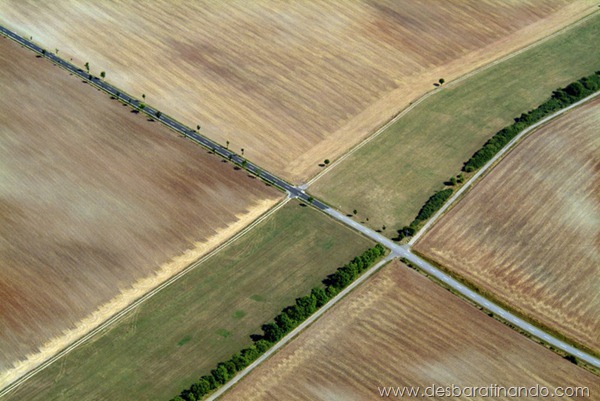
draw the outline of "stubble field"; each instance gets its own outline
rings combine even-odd
[[[485,315],[427,279],[397,262],[392,262],[345,299],[283,349],[268,360],[222,397],[225,401],[240,400],[379,400],[378,386],[451,386],[488,386],[493,383],[502,386],[532,386],[536,384],[550,387],[561,386],[589,386],[591,395],[600,391],[600,379]],[[474,399],[472,398],[450,397],[454,399]]]
[[[260,215],[282,197],[278,191],[260,184],[157,123],[149,121],[43,59],[4,38],[0,39],[0,221],[0,386],[57,351],[124,306],[184,267]]]
[[[555,89],[592,73],[600,68],[600,54],[597,47],[597,39],[600,35],[600,12],[571,29],[530,48],[518,55],[493,66],[454,85],[443,88],[416,106],[377,137],[341,162],[308,188],[310,192],[325,199],[333,206],[347,213],[357,209],[359,218],[369,217],[368,223],[374,229],[387,224],[389,236],[395,236],[397,229],[411,222],[427,199],[436,191],[444,187],[443,182],[459,172],[464,162],[498,130],[512,123],[514,118],[544,102]]]
[[[260,326],[273,318],[283,307],[294,303],[295,298],[306,294],[330,273],[373,244],[368,240],[312,208],[302,207],[295,201],[290,201],[251,230],[133,311],[122,321],[34,377],[9,396],[6,400],[123,400],[128,399],[151,400],[166,400],[171,398],[239,350],[251,344],[250,335],[260,333]]]
[[[192,126],[201,125],[203,133],[238,151],[243,147],[248,158],[294,182],[304,181],[320,170],[318,166],[325,158],[335,159],[432,86],[441,77],[449,80],[525,45],[579,18],[597,5],[592,0],[572,1],[563,0],[510,2],[482,0],[433,2],[429,1],[313,1],[309,2],[243,1],[154,2],[122,1],[118,2],[2,0],[0,4],[2,23],[67,58],[80,65],[89,62],[93,73],[107,72],[107,79],[136,96],[146,94],[148,102]]]
[[[416,244],[415,249],[526,316],[598,354],[600,350],[600,138],[600,98],[569,112],[530,135],[512,151]]]

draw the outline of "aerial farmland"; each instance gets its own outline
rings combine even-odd
[[[427,388],[542,387],[573,400],[595,399],[600,390],[600,57],[600,6],[596,0],[464,0],[166,1],[0,0],[0,401],[200,400],[366,400],[397,396],[399,390]],[[448,395],[444,399],[473,399],[465,393]]]
[[[250,335],[260,331],[260,326],[295,298],[320,285],[323,278],[361,250],[371,245],[369,240],[317,212],[292,201],[277,210],[245,235],[234,241],[220,252],[200,264],[191,272],[138,308],[106,332],[101,333],[69,355],[65,360],[46,369],[19,388],[6,400],[53,400],[68,399],[87,400],[136,398],[141,399],[167,399],[189,385],[200,374],[207,373],[221,360],[250,343]]]
[[[200,125],[203,133],[245,154],[258,164],[296,183],[304,181],[320,171],[324,159],[335,159],[386,122],[400,110],[428,90],[442,77],[448,81],[534,41],[580,18],[596,6],[595,2],[562,0],[511,2],[482,0],[433,2],[395,1],[354,1],[341,3],[337,1],[285,2],[264,1],[188,2],[154,1],[151,6],[139,1],[116,2],[1,0],[0,13],[7,26],[82,66],[87,62],[95,75],[104,70],[111,81],[137,97],[145,94],[149,103],[168,112],[190,126]]]
[[[436,191],[442,189],[449,177],[460,172],[464,162],[490,137],[498,130],[509,124],[522,113],[536,107],[550,97],[554,90],[599,69],[600,54],[597,50],[596,39],[600,34],[600,15],[596,12],[589,17],[572,25],[566,30],[479,72],[454,83],[449,83],[416,105],[378,135],[335,166],[331,166],[309,187],[311,192],[329,201],[335,207],[346,212],[356,209],[360,218],[369,217],[368,225],[374,228],[388,225],[387,235],[394,238],[397,229],[410,223],[426,200]]]
[[[47,354],[52,354],[160,282],[177,272],[259,216],[282,197],[278,191],[255,182],[239,171],[155,122],[151,122],[43,59],[5,39],[0,39],[0,70],[2,134],[0,138],[0,214],[2,221],[0,225],[0,328],[0,382],[16,366],[23,370]]]
[[[592,374],[584,371],[492,319],[398,262],[394,262],[387,266],[358,290],[268,361],[245,378],[221,399],[226,401],[241,400],[371,400],[381,398],[377,387],[394,386],[424,386],[454,384],[458,386],[483,386],[494,383],[500,386],[528,386],[539,384],[552,388],[558,385],[571,385],[590,386],[590,392],[600,391],[600,380]],[[452,397],[452,399],[471,399],[464,397]]]
[[[596,353],[600,353],[600,170],[600,100],[595,100],[560,117],[532,134],[520,144],[485,178],[417,243],[415,249],[472,283],[483,291],[516,308],[521,314],[558,332]]]

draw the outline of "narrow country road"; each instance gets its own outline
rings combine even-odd
[[[388,261],[396,257],[405,258],[428,274],[434,277],[466,298],[497,315],[514,326],[556,348],[573,355],[591,365],[600,368],[600,359],[576,348],[525,321],[467,287],[431,264],[411,252],[410,246],[414,241],[407,245],[401,246],[382,235],[362,225],[351,218],[329,207],[323,202],[308,195],[302,188],[294,186],[243,158],[235,153],[166,115],[156,116],[157,110],[146,105],[140,111],[224,158],[244,167],[248,171],[259,176],[262,180],[287,192],[290,198],[296,198],[322,211],[338,221],[350,227],[391,250],[391,254],[364,274],[347,288],[281,341],[254,363],[236,376],[209,399],[213,399],[223,392],[267,358],[304,328],[309,325],[331,307]],[[139,109],[141,102],[99,78],[94,76],[38,46],[4,27],[0,26],[0,33],[39,54],[86,81],[135,108]],[[24,380],[19,379],[0,390],[0,397],[17,388]],[[587,98],[542,120],[540,124],[589,99]],[[122,311],[109,320],[113,324],[123,315]],[[34,373],[30,371],[24,376],[29,377]],[[457,193],[453,198],[453,201],[461,194]],[[78,341],[67,348],[75,347]],[[51,363],[43,363],[44,368]],[[37,372],[42,369],[33,369]],[[452,202],[447,202],[446,207]],[[477,174],[469,182],[473,181]]]

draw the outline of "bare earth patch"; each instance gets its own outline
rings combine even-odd
[[[139,97],[144,93],[150,103],[193,127],[200,123],[203,133],[223,143],[230,140],[232,149],[244,149],[249,159],[295,182],[304,181],[319,171],[318,164],[326,158],[337,158],[426,91],[440,78],[450,80],[549,34],[574,21],[596,7],[596,2],[563,0],[506,2],[485,0],[423,1],[333,1],[288,2],[262,1],[191,2],[155,1],[151,4],[131,0],[119,2],[0,0],[1,22],[45,46],[80,65],[89,62],[94,73],[106,70],[108,80]]]
[[[557,386],[589,386],[591,395],[600,392],[600,379],[497,322],[415,272],[395,261],[384,268],[279,352],[252,372],[230,391],[223,396],[222,400],[369,400],[380,399],[378,386],[456,386],[532,386],[537,384],[553,388]],[[470,399],[474,398],[450,397],[445,399]]]
[[[509,154],[418,242],[415,249],[459,275],[511,307],[596,353],[600,352],[600,137],[600,100],[595,100],[557,119],[530,135]]]
[[[282,196],[278,192],[259,183],[155,122],[150,122],[43,59],[39,59],[6,38],[0,40],[0,201],[0,387],[24,371],[36,365],[150,289],[180,270],[267,210]]]

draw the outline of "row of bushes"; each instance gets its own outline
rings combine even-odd
[[[513,124],[500,130],[491,138],[464,164],[463,171],[472,172],[482,167],[490,160],[520,132],[551,114],[576,102],[600,90],[600,70],[593,74],[570,84],[564,88],[557,89],[548,100],[538,107],[514,119]],[[428,219],[439,210],[452,194],[453,190],[448,188],[437,192],[429,198],[411,224],[398,230],[398,237],[394,240],[401,240],[406,237],[410,237],[414,235],[420,223]],[[455,180],[451,180],[450,184],[454,185],[458,182],[462,182],[463,176],[459,175]]]
[[[515,118],[515,122],[511,125],[502,129],[498,132],[489,140],[464,164],[463,170],[466,172],[472,172],[482,167],[490,160],[520,132],[551,114],[576,102],[592,94],[600,89],[600,71],[596,71],[596,73],[572,83],[564,88],[560,88],[553,92],[552,97],[535,109],[523,114],[519,117]]]
[[[170,401],[196,401],[223,385],[238,372],[248,366],[271,347],[275,343],[301,323],[353,281],[379,258],[384,255],[385,249],[382,245],[377,244],[352,260],[324,280],[325,288],[318,287],[312,289],[310,294],[297,299],[294,305],[286,307],[273,321],[262,326],[263,336],[253,336],[254,344],[233,355],[228,361],[221,362],[212,370],[210,375],[203,376],[195,383]]]
[[[420,210],[416,217],[409,226],[406,226],[398,230],[398,236],[395,240],[400,240],[406,237],[413,236],[421,222],[426,221],[436,213],[451,196],[453,192],[452,188],[447,188],[434,193],[426,202]]]

